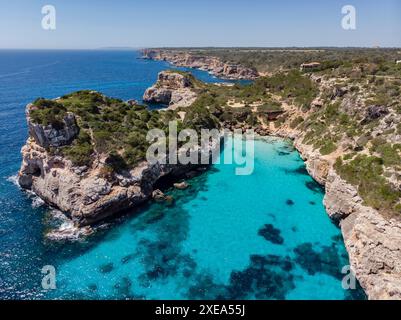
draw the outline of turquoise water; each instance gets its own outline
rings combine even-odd
[[[184,191],[170,190],[169,194],[175,198],[175,204],[169,207],[163,204],[153,203],[136,215],[127,217],[93,241],[90,248],[81,254],[65,260],[58,265],[58,290],[51,293],[51,297],[106,299],[114,298],[163,299],[343,299],[353,298],[351,293],[343,290],[341,284],[341,269],[348,261],[339,229],[329,220],[322,205],[323,190],[306,174],[303,162],[288,141],[272,138],[267,141],[255,141],[255,166],[253,174],[248,176],[235,176],[235,165],[217,164],[208,172],[189,181],[190,188]]]
[[[158,72],[170,67],[167,63],[139,60],[137,52],[99,51],[0,51],[0,299],[80,298],[197,299],[203,298],[262,299],[348,299],[365,298],[360,290],[344,291],[341,286],[341,268],[349,263],[339,230],[329,219],[322,206],[323,190],[307,175],[302,161],[289,142],[278,139],[255,142],[255,172],[248,176],[236,176],[234,165],[216,164],[211,170],[189,181],[191,186],[186,190],[168,190],[175,200],[174,205],[152,203],[105,226],[93,237],[83,242],[61,244],[47,241],[43,236],[51,219],[51,211],[20,190],[13,182],[21,161],[20,150],[27,137],[24,109],[26,104],[39,96],[51,98],[79,89],[94,89],[115,97],[140,100],[144,90],[155,82]],[[57,278],[57,289],[48,292],[41,290],[41,268],[46,265],[55,265]],[[218,81],[205,72],[192,70],[197,77],[210,82]]]

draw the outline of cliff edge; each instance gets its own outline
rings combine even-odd
[[[187,107],[193,104],[197,98],[197,94],[195,91],[195,84],[196,80],[191,76],[187,74],[174,71],[163,71],[158,74],[158,78],[156,84],[145,91],[143,98],[145,102],[165,105],[169,107],[169,109],[175,109],[181,107]]]
[[[22,149],[22,163],[18,177],[19,184],[23,188],[31,190],[48,204],[62,211],[79,228],[94,224],[124,210],[137,207],[150,198],[159,179],[167,176],[173,181],[180,180],[186,173],[196,170],[200,165],[169,164],[166,155],[158,161],[148,162],[145,157],[146,149],[149,144],[146,139],[146,132],[152,128],[169,129],[165,125],[167,119],[181,121],[180,117],[158,111],[149,111],[144,107],[109,98],[92,91],[81,91],[53,100],[39,99],[26,107],[26,114],[29,130],[29,137]],[[211,155],[213,151],[220,143],[219,139],[212,139],[206,149],[196,149],[199,154]],[[178,149],[178,154],[187,150]],[[71,235],[66,233],[67,238]]]
[[[245,67],[240,65],[222,61],[216,57],[195,54],[184,51],[155,49],[146,49],[142,51],[142,53],[144,59],[167,61],[176,66],[183,67],[193,68],[209,72],[217,77],[229,80],[253,80],[259,77],[258,72],[254,69]]]

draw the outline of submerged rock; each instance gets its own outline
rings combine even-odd
[[[275,244],[282,244],[284,243],[284,239],[281,235],[281,233],[279,229],[273,228],[275,227],[271,224],[266,224],[263,228],[259,230],[258,235],[262,236],[263,237],[268,241],[269,241]]]
[[[293,206],[295,204],[293,200],[289,199],[287,201],[286,199],[286,204],[289,206]]]
[[[176,189],[183,190],[187,189],[189,187],[188,183],[187,183],[184,181],[179,183],[174,183],[173,185]]]
[[[107,263],[103,265],[102,264],[99,268],[99,271],[102,273],[108,273],[112,272],[114,268],[114,264],[112,263]]]
[[[161,190],[157,189],[153,191],[152,196],[153,199],[158,202],[161,202],[166,200],[166,196],[165,195]]]

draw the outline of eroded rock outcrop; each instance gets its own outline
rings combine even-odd
[[[153,186],[161,177],[169,175],[178,177],[189,171],[193,170],[194,165],[175,165],[155,163],[151,164],[145,161],[134,168],[116,176],[111,182],[102,176],[101,167],[95,167],[80,173],[69,160],[58,156],[53,156],[37,144],[34,139],[30,138],[22,150],[23,162],[19,174],[19,182],[21,186],[34,192],[47,203],[66,213],[78,226],[87,226],[123,210],[138,206],[152,196]]]
[[[69,134],[61,135],[70,130],[65,127],[57,131],[57,140],[52,140],[51,136],[47,135],[46,131],[37,130],[38,126],[31,121],[28,108],[27,118],[29,127],[36,129],[30,131],[30,137],[22,149],[22,155],[23,159],[18,178],[21,187],[31,190],[48,204],[60,210],[68,216],[75,226],[81,228],[95,223],[126,209],[136,207],[152,197],[154,186],[159,179],[168,175],[173,180],[180,178],[199,166],[195,164],[170,164],[159,161],[149,162],[143,161],[133,168],[115,172],[110,176],[104,174],[104,165],[108,158],[104,155],[96,155],[100,159],[95,159],[89,167],[78,167],[65,157],[51,151],[48,147],[53,145],[54,141],[70,141]],[[220,139],[214,139],[206,148],[198,147],[192,151],[211,157],[220,144]],[[69,224],[68,228],[63,228],[57,233],[52,233],[51,238],[58,239],[67,236],[75,236],[80,233],[85,234],[87,232],[75,232]],[[179,149],[179,153],[188,151]]]
[[[345,181],[332,169],[331,168],[325,184],[326,188],[326,194],[324,200],[324,204],[327,212],[332,219],[336,221],[340,221],[344,219],[350,215],[356,212],[362,202],[362,200],[357,191],[356,188]]]
[[[31,120],[29,115],[31,111],[32,111],[38,108],[32,104],[29,104],[26,109],[26,114],[28,122],[29,133],[35,140],[37,144],[45,148],[52,147],[58,147],[66,145],[72,141],[79,133],[79,129],[76,123],[75,115],[71,113],[66,113],[61,122],[56,124],[43,125],[34,123]]]
[[[393,219],[386,219],[375,210],[357,203],[352,200],[346,206],[354,206],[353,212],[344,219],[340,223],[346,247],[349,254],[352,267],[361,285],[367,293],[370,299],[401,299],[401,223]]]
[[[184,74],[168,71],[164,71],[159,73],[157,81],[155,85],[147,89],[144,94],[143,98],[144,102],[168,105],[171,110],[179,107],[188,107],[197,99],[197,95],[194,89],[193,83],[189,76]]]
[[[363,120],[364,123],[368,123],[369,122],[380,118],[390,113],[387,107],[382,105],[372,105],[367,107],[365,118]]]

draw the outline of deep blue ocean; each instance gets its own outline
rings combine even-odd
[[[363,299],[361,290],[342,290],[342,267],[349,264],[340,231],[329,219],[322,205],[324,191],[307,175],[303,162],[290,142],[275,138],[255,142],[255,170],[250,176],[236,176],[234,165],[217,164],[209,171],[189,181],[190,187],[186,190],[171,190],[167,192],[175,198],[174,206],[152,203],[107,225],[94,236],[84,241],[72,243],[55,243],[44,239],[54,212],[33,196],[20,190],[14,182],[21,162],[20,150],[28,136],[24,112],[26,104],[39,97],[54,98],[76,90],[92,89],[117,98],[141,100],[144,90],[155,82],[159,71],[172,68],[167,62],[141,60],[138,51],[17,51],[5,50],[0,53],[0,299],[127,299]],[[46,265],[53,265],[56,269],[57,290],[44,291],[41,285],[42,277],[41,268]],[[209,82],[222,82],[203,71],[191,70],[197,78]]]

